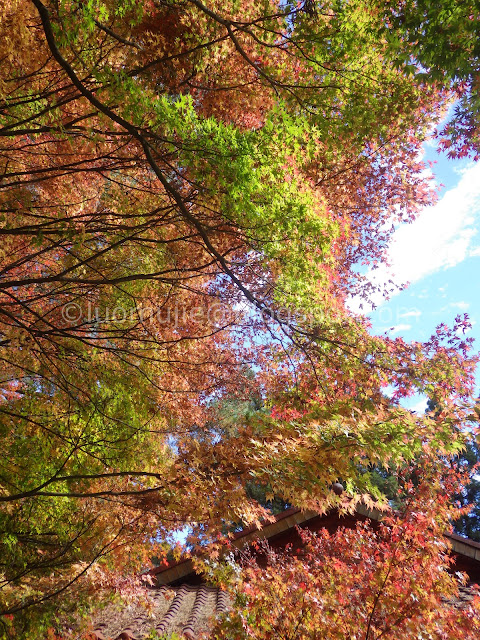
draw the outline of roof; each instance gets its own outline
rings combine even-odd
[[[307,511],[303,512],[297,508],[290,508],[275,516],[274,522],[267,522],[259,529],[254,525],[234,534],[231,543],[232,547],[241,548],[256,539],[263,538],[269,539],[282,532],[290,530],[297,526],[303,525],[309,520],[319,515],[313,511]],[[172,563],[165,567],[159,567],[151,570],[149,573],[154,576],[158,585],[162,585],[171,584],[194,574],[193,562],[189,557],[176,562]]]
[[[302,511],[298,508],[292,507],[278,514],[273,522],[267,522],[259,529],[253,525],[235,534],[231,543],[232,547],[241,548],[256,539],[265,538],[269,540],[279,538],[280,534],[291,530],[298,526],[306,526],[313,530],[325,527],[333,530],[341,524],[349,524],[360,519],[381,520],[383,514],[378,510],[368,508],[360,504],[356,508],[354,516],[341,518],[338,513],[321,515],[314,511]],[[452,533],[446,535],[450,542],[453,552],[458,558],[462,570],[467,571],[472,578],[480,582],[480,543]],[[192,561],[189,557],[168,565],[169,566],[152,569],[149,573],[155,577],[157,585],[175,584],[192,577],[195,573]]]
[[[184,584],[176,588],[162,587],[151,590],[147,596],[146,606],[132,604],[120,606],[109,605],[95,616],[93,623],[93,631],[88,635],[89,640],[103,640],[112,638],[116,640],[142,640],[154,631],[161,637],[174,633],[189,640],[194,640],[203,632],[208,630],[215,616],[227,610],[229,606],[229,599],[226,593],[217,588],[203,584],[197,585]]]
[[[95,615],[89,640],[144,640],[154,630],[161,638],[174,632],[188,640],[194,640],[208,630],[215,616],[228,610],[230,602],[227,594],[218,588],[203,584],[195,573],[191,559],[185,559],[165,567],[151,570],[150,574],[155,577],[157,586],[148,591],[145,604],[110,605]],[[342,518],[335,512],[321,516],[315,512],[291,508],[276,516],[274,521],[265,523],[260,529],[253,526],[235,534],[231,542],[234,547],[241,548],[256,539],[265,538],[274,546],[283,546],[292,535],[296,535],[296,526],[317,530],[324,527],[333,530],[340,524],[353,525],[360,519],[381,520],[381,512],[360,505],[353,516]],[[448,534],[458,568],[467,572],[472,580],[480,582],[480,544],[455,534]],[[458,600],[454,605],[461,607],[473,597],[471,589],[467,586],[461,587]]]

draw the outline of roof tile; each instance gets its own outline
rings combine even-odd
[[[162,636],[175,632],[189,640],[193,640],[203,631],[207,630],[214,615],[227,611],[229,604],[229,598],[227,594],[219,589],[205,584],[196,585],[182,584],[176,589],[165,587],[151,590],[147,596],[149,609],[145,609],[139,605],[127,605],[120,609],[114,605],[108,606],[94,618],[94,632],[87,636],[88,640],[143,640],[153,631]]]

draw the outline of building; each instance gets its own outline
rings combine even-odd
[[[229,600],[227,594],[216,587],[209,586],[196,574],[191,559],[185,559],[163,568],[158,568],[151,571],[156,585],[149,591],[149,611],[133,605],[118,610],[108,607],[97,615],[94,621],[94,629],[88,640],[144,640],[153,629],[160,637],[174,632],[189,640],[193,640],[209,628],[212,620],[216,615],[228,610]],[[284,548],[288,543],[301,544],[296,527],[304,527],[316,532],[324,527],[332,533],[340,526],[355,527],[358,521],[370,520],[374,527],[380,518],[380,512],[372,511],[360,506],[354,514],[340,517],[337,511],[324,515],[313,512],[303,512],[296,508],[290,508],[277,516],[274,522],[267,523],[260,529],[251,527],[240,532],[234,537],[233,545],[239,549],[260,538],[267,539],[270,546],[276,549]],[[469,584],[461,589],[458,606],[473,598],[471,584],[480,582],[480,544],[457,535],[448,535],[455,560],[454,570],[466,572],[469,577]]]

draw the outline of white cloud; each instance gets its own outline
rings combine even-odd
[[[406,318],[413,317],[417,318],[421,316],[422,312],[417,309],[413,309],[415,310],[404,311],[406,312],[400,312],[398,315],[399,318]]]
[[[480,256],[480,246],[478,246],[471,249],[470,254],[469,252],[470,257],[476,257]]]
[[[422,399],[413,405],[409,407],[409,410],[414,412],[418,414],[424,414],[427,408],[427,400],[426,398],[422,398]]]
[[[458,302],[452,302],[448,304],[449,308],[461,310],[459,311],[466,311],[470,308],[470,303],[464,301],[460,301]]]
[[[413,325],[407,324],[399,324],[392,327],[386,328],[385,329],[379,331],[387,331],[391,334],[395,334],[401,332],[407,331],[411,329]]]
[[[383,265],[370,273],[370,280],[376,285],[381,285],[391,280],[399,285],[408,283],[412,284],[433,273],[457,265],[468,257],[480,255],[480,245],[474,242],[477,231],[474,225],[480,218],[480,162],[463,170],[457,185],[448,191],[434,206],[426,208],[412,224],[401,225],[393,235],[388,255],[390,267]],[[386,300],[380,294],[372,301],[379,306]]]
[[[467,172],[474,167],[475,163],[473,162],[468,162],[466,165],[464,161],[463,164],[460,160],[460,164],[455,164],[452,168],[454,173],[458,175],[462,176]]]

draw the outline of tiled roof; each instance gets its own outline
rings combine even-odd
[[[96,615],[93,621],[93,631],[87,636],[88,640],[142,640],[154,631],[161,637],[174,633],[189,640],[193,640],[209,628],[215,615],[227,611],[229,604],[228,595],[219,589],[202,584],[193,586],[184,584],[175,589],[166,587],[149,590],[147,608],[139,605],[128,605],[121,607],[110,605]]]
[[[150,574],[155,577],[157,588],[149,589],[146,606],[127,604],[121,608],[110,605],[96,615],[93,621],[93,632],[88,636],[89,640],[144,640],[154,631],[162,638],[174,632],[188,640],[195,640],[208,631],[215,616],[226,611],[230,605],[228,595],[217,588],[202,584],[192,584],[202,579],[196,576],[191,559],[184,559],[167,567],[152,570]],[[240,548],[258,538],[266,538],[272,541],[291,534],[297,526],[306,526],[318,531],[318,527],[328,526],[327,516],[320,516],[313,512],[302,512],[298,509],[292,508],[278,515],[273,522],[268,522],[259,530],[254,527],[239,532],[231,542],[234,547]],[[480,569],[480,544],[454,534],[449,534],[452,551],[460,563],[458,568],[467,571],[471,579],[479,583]],[[471,583],[460,588],[459,595],[452,604],[462,609],[473,597],[474,591]],[[379,521],[383,515],[379,512],[359,506],[354,517]],[[337,520],[329,525],[335,527],[341,523]]]
[[[154,630],[160,638],[167,637],[174,632],[187,640],[196,640],[208,632],[215,616],[228,610],[230,604],[228,595],[219,589],[202,584],[193,586],[184,584],[175,589],[164,587],[152,590],[149,597],[151,608],[147,611],[142,607],[129,605],[121,609],[110,606],[95,618],[93,631],[87,636],[86,640],[145,640]],[[450,602],[454,607],[461,609],[469,605],[476,591],[471,583],[460,587],[458,597]]]
[[[233,537],[231,543],[232,547],[241,548],[250,543],[255,539],[264,538],[269,539],[276,535],[303,525],[313,518],[319,515],[313,511],[302,511],[298,508],[292,507],[276,515],[274,521],[264,523],[260,529],[253,525],[243,530],[236,533]],[[188,557],[165,567],[159,567],[151,570],[149,573],[154,576],[158,585],[168,584],[185,579],[194,573],[193,563]]]
[[[459,587],[458,597],[453,600],[452,604],[457,608],[461,609],[469,605],[473,599],[475,595],[477,595],[478,591],[476,587],[473,583],[468,583],[465,585]]]

